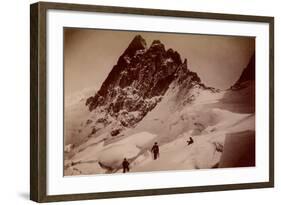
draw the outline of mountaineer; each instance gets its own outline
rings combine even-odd
[[[122,163],[123,171],[123,173],[129,172],[129,163],[125,157]]]
[[[187,140],[188,145],[190,145],[194,143],[194,141],[192,137],[189,137],[189,140]]]
[[[157,143],[156,141],[151,150],[152,153],[153,151],[154,156],[154,160],[156,160],[159,156],[159,147]]]

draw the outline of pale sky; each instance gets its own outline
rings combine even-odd
[[[175,34],[148,32],[114,31],[110,30],[78,29],[65,28],[64,33],[64,73],[65,95],[68,96],[85,89],[94,88],[99,89],[101,85],[121,55],[135,36],[139,34],[146,40],[148,47],[155,40],[160,40],[165,46],[166,50],[170,48],[178,52],[181,56],[182,60],[187,59],[189,69],[197,73],[205,85],[222,89],[228,89],[238,79],[243,69],[247,64],[251,56],[255,51],[255,39],[248,37],[218,36],[204,35],[179,34]]]

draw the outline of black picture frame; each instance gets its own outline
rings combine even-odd
[[[30,163],[30,199],[37,202],[46,202],[93,199],[139,196],[173,194],[230,190],[259,188],[274,187],[274,17],[256,16],[227,14],[164,10],[102,6],[74,4],[39,2],[30,6]],[[269,83],[270,81],[269,92],[270,130],[268,135],[269,139],[269,181],[265,182],[220,185],[170,188],[122,191],[80,194],[82,193],[66,195],[47,195],[46,189],[47,185],[47,161],[46,157],[47,149],[46,137],[47,129],[46,123],[47,109],[47,95],[46,90],[47,86],[46,77],[46,41],[47,37],[46,28],[46,14],[49,9],[72,11],[97,12],[129,14],[163,16],[189,18],[209,19],[252,22],[260,22],[269,24],[269,52]]]

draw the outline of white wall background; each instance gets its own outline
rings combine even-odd
[[[0,78],[0,153],[0,204],[30,204],[34,203],[28,200],[29,196],[29,4],[36,1],[18,0],[1,1],[0,14],[1,16],[0,21],[1,25],[0,29],[0,67],[1,71]],[[144,0],[140,1],[136,0],[76,0],[72,1],[60,0],[62,2],[68,2],[93,4],[151,8],[182,10],[201,11],[242,14],[275,16],[275,91],[275,122],[276,126],[275,135],[275,154],[276,158],[275,163],[276,167],[275,169],[276,185],[274,189],[245,190],[189,194],[179,195],[161,196],[115,199],[109,199],[93,201],[66,202],[61,204],[90,204],[95,203],[99,205],[117,204],[145,204],[149,203],[162,204],[226,204],[230,205],[235,204],[275,204],[280,201],[281,187],[280,175],[281,168],[281,164],[279,160],[281,142],[280,138],[281,130],[279,125],[281,111],[280,106],[281,94],[278,90],[281,86],[280,61],[280,48],[281,24],[280,1],[276,0],[193,0]]]

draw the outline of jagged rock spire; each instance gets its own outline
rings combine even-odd
[[[140,120],[151,110],[152,110],[161,99],[168,89],[171,83],[183,84],[200,83],[200,79],[197,74],[189,71],[187,67],[187,61],[182,62],[180,54],[172,49],[165,50],[164,44],[159,40],[154,40],[148,49],[144,39],[138,34],[131,42],[128,47],[120,57],[117,63],[113,68],[95,96],[88,98],[86,105],[92,110],[99,106],[103,106],[111,116],[116,117],[121,116],[120,112],[125,110],[127,112],[137,112],[139,113],[138,117],[134,117],[135,123]],[[191,86],[182,86],[187,88]]]
[[[147,45],[145,39],[140,35],[136,35],[129,45],[128,47],[123,54],[123,55],[125,54],[131,57],[132,56],[134,55],[137,50],[142,50],[147,48]]]

